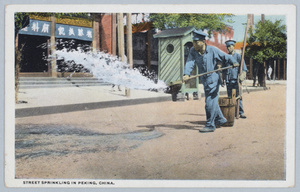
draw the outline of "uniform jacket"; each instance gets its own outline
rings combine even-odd
[[[230,80],[237,80],[238,78],[239,71],[239,67],[233,67],[235,68],[227,69],[226,74],[226,80],[227,84]],[[233,55],[229,55],[231,56],[239,63],[241,63],[241,55],[235,52],[234,53]],[[244,60],[243,64],[243,68],[242,70],[247,72],[247,68]],[[230,63],[225,64],[227,65]]]
[[[198,74],[199,74],[211,71],[217,69],[217,65],[218,61],[222,63],[228,63],[232,65],[233,63],[237,63],[237,61],[231,56],[227,54],[215,47],[206,45],[206,49],[204,54],[202,55],[194,49],[194,47],[191,48],[187,59],[184,71],[185,76],[186,75],[190,75],[191,71],[192,71],[195,64],[198,66]],[[220,78],[218,73],[212,73],[200,77],[200,79],[203,85],[206,86],[218,81],[219,81]]]

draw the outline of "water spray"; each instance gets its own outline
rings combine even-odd
[[[144,76],[141,71],[135,68],[133,69],[130,68],[128,63],[121,61],[119,57],[113,55],[98,51],[91,51],[87,49],[83,49],[82,47],[78,47],[75,49],[68,48],[67,46],[63,46],[62,50],[56,50],[55,54],[58,60],[62,60],[64,65],[66,65],[66,69],[70,69],[75,67],[76,70],[83,70],[87,71],[100,80],[109,83],[126,87],[132,89],[149,90],[165,91],[169,86],[159,79],[155,79]],[[149,72],[146,72],[147,75],[154,77],[154,75]],[[81,69],[77,66],[82,66]]]

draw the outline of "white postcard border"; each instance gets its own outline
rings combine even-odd
[[[5,182],[8,187],[94,187],[92,186],[64,185],[24,185],[25,179],[15,179],[14,138],[15,113],[14,94],[14,65],[10,65],[14,62],[14,21],[13,12],[66,12],[64,7],[68,6],[68,12],[136,12],[136,10],[143,12],[188,12],[211,13],[224,13],[245,14],[249,13],[256,14],[286,15],[286,19],[288,43],[288,48],[287,61],[289,64],[287,68],[286,126],[286,181],[229,181],[185,180],[108,180],[115,183],[115,185],[106,185],[103,187],[187,187],[246,187],[293,187],[295,180],[295,95],[296,59],[296,7],[292,5],[225,5],[215,6],[194,4],[182,5],[149,5],[145,6],[141,4],[135,5],[109,5],[101,6],[100,4],[88,5],[25,5],[17,4],[19,5],[9,5],[6,7],[5,24],[5,166]],[[57,179],[60,181],[68,181],[72,182],[74,180]],[[43,181],[43,179],[34,179],[30,181]],[[96,183],[101,180],[95,180]],[[76,180],[77,182],[84,180]]]

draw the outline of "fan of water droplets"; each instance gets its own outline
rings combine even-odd
[[[64,48],[55,52],[58,60],[63,60],[65,65],[81,65],[101,81],[117,85],[120,85],[131,89],[152,90],[164,90],[168,87],[163,81],[159,80],[154,80],[142,75],[138,69],[133,69],[129,67],[128,63],[120,61],[118,57],[102,52],[85,51],[79,47],[75,49],[70,49]]]

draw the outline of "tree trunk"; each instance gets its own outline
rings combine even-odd
[[[274,64],[273,75],[273,79],[275,82],[276,78],[276,60],[274,60]]]
[[[286,80],[286,61],[284,58],[283,63],[284,61],[283,66],[284,69],[283,70],[283,80]]]
[[[147,42],[146,44],[147,48],[146,46],[147,52],[147,69],[150,70],[151,68],[151,34],[152,36],[151,31],[151,30],[150,28],[147,32]]]
[[[253,58],[250,58],[250,71],[249,69],[250,74],[249,75],[251,79],[251,76],[253,80]]]
[[[280,80],[280,59],[278,59],[278,72],[277,79]]]
[[[19,54],[21,54],[18,46],[18,42],[19,36],[18,32],[16,32],[15,39],[15,103],[18,103],[18,98],[19,84],[19,80],[20,64],[20,59],[21,55]]]
[[[57,72],[56,65],[57,65],[56,61],[56,57],[55,53],[56,49],[55,34],[55,14],[54,14],[52,15],[51,16],[51,34],[50,38],[51,48],[51,56],[52,54],[51,61],[51,77],[57,78]]]
[[[263,67],[263,71],[262,84],[263,87],[266,87],[266,63],[264,60]]]

